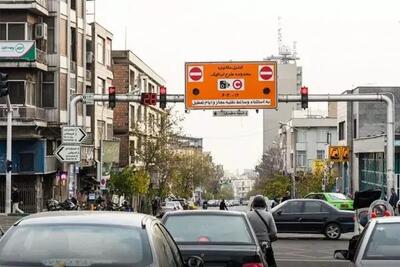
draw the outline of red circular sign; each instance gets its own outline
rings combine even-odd
[[[199,81],[202,77],[203,73],[201,69],[202,68],[196,67],[192,67],[189,72],[189,76],[191,80],[195,81]]]
[[[242,88],[243,84],[241,80],[236,80],[233,82],[233,86],[235,90],[236,89],[238,90]]]
[[[264,80],[270,80],[273,76],[273,71],[271,67],[267,66],[263,66],[260,70],[260,78]]]

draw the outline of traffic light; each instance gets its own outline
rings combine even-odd
[[[155,93],[142,93],[141,96],[141,102],[139,102],[143,105],[147,105],[145,106],[151,105],[155,106],[157,103],[157,94]]]
[[[344,146],[342,147],[341,148],[341,155],[342,161],[347,162],[345,161],[349,161],[349,148],[348,146]]]
[[[12,170],[12,161],[8,160],[6,160],[6,172],[11,172]]]
[[[339,152],[340,147],[334,146],[330,146],[329,149],[329,160],[335,162],[339,162],[341,159],[340,154],[340,150]]]
[[[167,98],[167,88],[163,86],[161,86],[160,89],[160,99],[159,97],[160,107],[161,109],[165,109],[166,108]]]
[[[0,97],[7,96],[9,94],[8,81],[8,74],[4,73],[0,73]]]
[[[116,88],[114,86],[110,86],[108,90],[109,92],[109,108],[113,109],[114,107],[115,109],[116,103]]]
[[[300,91],[301,95],[301,106],[303,109],[307,109],[308,107],[308,87],[303,86]]]

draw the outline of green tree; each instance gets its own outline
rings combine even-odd
[[[132,201],[135,195],[140,195],[148,193],[148,186],[150,182],[150,177],[148,173],[143,169],[137,170],[133,167],[125,167],[122,171],[116,172],[115,171],[111,173],[111,178],[109,182],[110,190],[114,193],[120,196],[124,196]]]

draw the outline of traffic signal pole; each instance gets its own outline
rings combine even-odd
[[[356,95],[328,94],[308,95],[308,101],[311,102],[385,102],[387,105],[387,158],[386,170],[387,178],[387,195],[390,196],[390,189],[393,188],[398,189],[397,181],[394,177],[394,152],[395,142],[394,144],[395,137],[394,124],[395,114],[394,101],[388,96],[384,94],[360,94]],[[82,95],[77,95],[70,101],[69,118],[69,126],[76,126],[77,122],[77,103],[84,101]],[[120,95],[116,94],[116,102],[133,102],[140,103],[141,99],[141,95]],[[301,102],[301,95],[278,95],[278,102],[282,103],[297,102]],[[165,100],[169,103],[185,103],[185,95],[181,94],[168,94]],[[76,183],[75,163],[70,163],[69,168],[69,177],[72,181],[69,180],[69,185],[77,184]],[[106,95],[94,95],[94,102],[104,102],[109,101],[109,96],[105,94]],[[159,97],[158,95],[157,101],[159,101]]]
[[[12,169],[9,169],[8,162],[12,162],[12,107],[9,95],[6,96],[7,114],[7,142],[6,161],[7,163],[5,167],[6,169],[6,182],[5,203],[5,213],[7,214],[11,213],[11,193],[12,173]]]

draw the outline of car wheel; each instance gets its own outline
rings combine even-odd
[[[330,223],[325,227],[324,234],[327,238],[332,240],[339,239],[341,235],[341,229],[339,225],[335,223]]]

